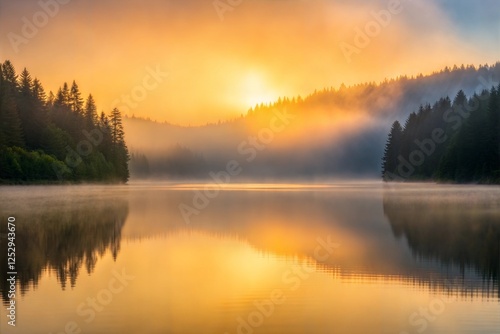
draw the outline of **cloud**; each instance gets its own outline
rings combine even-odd
[[[493,23],[493,15],[483,27],[479,21],[472,37],[463,38],[461,18],[471,8],[462,2],[450,12],[451,1],[433,2],[402,0],[402,12],[392,16],[389,24],[384,26],[348,63],[339,43],[354,44],[357,28],[362,30],[375,19],[372,13],[387,9],[389,1],[267,0],[244,0],[225,13],[222,22],[211,0],[153,0],[146,3],[138,0],[91,2],[80,0],[72,0],[60,8],[60,12],[16,53],[4,33],[0,38],[1,57],[10,59],[19,66],[26,66],[46,84],[46,88],[54,90],[65,81],[76,79],[84,90],[94,94],[101,108],[108,110],[112,101],[142,82],[147,67],[160,66],[170,73],[170,77],[130,113],[185,124],[197,124],[238,116],[249,108],[245,101],[254,101],[256,97],[248,96],[248,92],[237,90],[249,76],[259,75],[270,96],[308,94],[323,87],[369,81],[378,81],[403,74],[427,73],[452,64],[493,62],[498,55],[487,40],[473,44],[475,37],[479,41]],[[29,18],[41,8],[36,1],[0,1],[1,31],[20,32],[23,16]],[[486,11],[475,8],[475,18]]]

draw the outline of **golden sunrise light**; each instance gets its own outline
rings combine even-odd
[[[0,0],[0,245],[1,281],[0,333],[233,334],[499,333],[500,316],[500,0]]]
[[[453,64],[494,62],[499,53],[491,42],[499,34],[493,31],[478,38],[460,38],[467,22],[457,18],[433,2],[402,2],[388,18],[376,13],[389,12],[388,2],[380,1],[244,1],[231,10],[224,11],[222,16],[210,1],[150,1],[143,3],[137,0],[89,4],[79,0],[61,4],[60,13],[41,27],[26,27],[22,17],[29,19],[43,9],[35,0],[2,4],[4,15],[0,24],[3,34],[0,43],[2,57],[26,67],[54,93],[63,82],[76,80],[83,92],[95,95],[99,109],[108,110],[117,105],[126,114],[186,125],[195,125],[238,117],[256,104],[273,102],[280,96],[305,96],[318,89],[371,81],[378,82],[404,74],[410,75],[427,74]],[[139,91],[150,71],[158,68],[169,75],[152,82],[146,92]],[[22,31],[33,34],[33,38],[23,38]],[[358,31],[367,32],[374,37],[360,36]]]
[[[237,89],[243,95],[237,98],[239,101],[243,101],[248,106],[254,106],[261,103],[265,103],[265,104],[273,102],[278,99],[278,94],[272,86],[261,73],[257,72],[250,72],[243,76],[241,83]]]

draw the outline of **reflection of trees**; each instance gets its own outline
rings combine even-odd
[[[75,285],[80,269],[83,265],[89,274],[93,272],[98,258],[103,256],[108,249],[115,260],[120,248],[121,230],[128,214],[128,202],[116,200],[111,201],[93,200],[89,202],[78,202],[69,201],[44,203],[43,206],[21,210],[16,215],[16,265],[18,284],[22,293],[31,286],[36,287],[43,271],[48,270],[54,272],[64,290],[69,280],[71,287]],[[1,224],[2,246],[0,257],[3,273],[7,272],[7,247],[6,240],[7,224]],[[7,301],[8,288],[6,280],[1,280],[0,285],[3,300]]]
[[[479,200],[473,195],[460,197],[449,194],[405,194],[399,193],[384,193],[383,205],[384,212],[390,223],[394,235],[405,237],[414,255],[427,260],[433,260],[447,267],[457,266],[463,274],[466,270],[472,270],[479,274],[488,285],[493,285],[498,292],[500,264],[500,211],[498,198],[483,198]]]

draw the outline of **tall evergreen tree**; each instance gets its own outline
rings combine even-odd
[[[46,102],[47,97],[44,89],[42,86],[40,81],[36,78],[33,81],[33,95],[38,102],[39,102],[45,107],[47,100]]]
[[[70,107],[70,94],[68,86],[69,85],[65,82],[63,85],[63,87],[58,89],[54,103],[55,106],[59,108],[66,108]]]
[[[69,97],[69,105],[72,112],[78,115],[83,115],[83,103],[84,103],[78,86],[74,80],[73,82],[70,90]]]
[[[384,180],[391,180],[390,174],[396,174],[396,169],[398,165],[398,157],[400,153],[403,135],[403,130],[399,122],[395,121],[392,126],[386,143],[382,164],[382,176]]]
[[[129,177],[128,163],[129,159],[129,155],[127,147],[125,143],[123,126],[122,123],[122,117],[120,111],[116,108],[114,108],[111,113],[110,118],[110,127],[111,133],[113,158],[113,162],[115,166],[115,170],[122,182],[126,182]]]
[[[30,74],[26,68],[24,68],[19,77],[19,96],[17,104],[19,117],[21,121],[21,125],[24,131],[24,137],[27,148],[32,149],[38,149],[39,147],[42,125],[40,121],[42,112],[41,107],[34,94],[34,84]]]
[[[49,91],[49,93],[47,97],[46,102],[47,109],[51,110],[53,108],[55,100],[55,96],[53,92],[51,91]]]
[[[16,93],[15,89],[16,85],[15,81],[11,81],[16,79],[15,73],[10,62],[6,61],[4,64],[0,64],[0,141],[0,145],[24,147],[23,132],[22,134],[21,124],[17,110],[16,98],[15,97]]]
[[[84,111],[84,115],[86,122],[86,124],[88,128],[92,128],[98,124],[97,110],[93,96],[90,93],[86,101]]]
[[[486,168],[489,174],[493,175],[493,178],[500,179],[500,86],[491,88],[489,103],[487,107],[487,119],[486,126],[484,130],[487,140],[485,144],[485,151],[486,155],[485,160]]]
[[[4,81],[4,84],[13,86],[12,89],[17,89],[17,76],[14,68],[12,64],[9,60],[6,60],[3,64],[2,68],[2,72]]]
[[[120,111],[116,108],[114,108],[111,112],[109,120],[110,120],[111,135],[113,143],[114,144],[116,145],[124,142],[124,133],[122,121],[122,117]]]
[[[460,90],[456,95],[454,99],[453,104],[454,107],[459,106],[465,106],[467,102],[467,98],[463,90]]]
[[[33,97],[33,81],[30,74],[27,70],[28,69],[24,68],[20,75],[19,80],[19,87],[20,93],[24,100],[25,99],[29,99]]]

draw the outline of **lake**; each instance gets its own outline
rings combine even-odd
[[[0,186],[2,281],[1,333],[8,333],[398,333],[500,333],[500,187],[486,186],[411,184],[385,185],[379,182],[357,182],[313,184],[234,184],[220,189],[200,184],[138,183],[122,186]],[[16,327],[8,326],[9,289],[7,261],[7,219],[15,216],[16,238]]]

